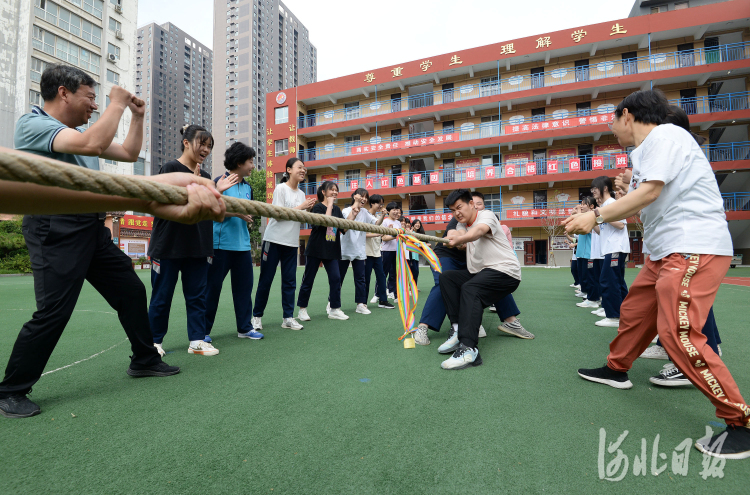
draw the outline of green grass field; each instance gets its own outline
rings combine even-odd
[[[616,330],[595,327],[596,316],[574,305],[569,269],[526,269],[516,297],[524,326],[537,336],[528,342],[498,333],[496,314],[484,314],[488,336],[479,343],[485,365],[461,371],[443,371],[437,348],[446,336],[447,321],[440,334],[431,333],[432,345],[408,350],[396,338],[402,333],[398,311],[377,309],[367,316],[354,313],[352,278],[345,281],[343,310],[352,317],[346,323],[325,318],[327,280],[321,272],[308,309],[313,320],[302,331],[282,330],[278,276],[264,318],[264,341],[237,339],[228,277],[212,337],[221,355],[208,357],[188,355],[184,304],[178,289],[165,346],[168,363],[183,367],[179,376],[133,380],[125,374],[130,350],[116,316],[90,285],[85,285],[76,311],[47,366],[48,373],[36,385],[31,398],[42,407],[42,415],[18,421],[0,417],[2,494],[262,493],[436,494],[441,493],[744,493],[750,483],[750,461],[727,461],[717,478],[702,479],[703,456],[690,445],[687,476],[673,473],[673,451],[684,439],[704,436],[706,425],[720,429],[711,404],[694,388],[660,389],[647,382],[666,361],[638,360],[630,374],[634,389],[623,391],[584,381],[576,375],[577,368],[602,366]],[[747,369],[750,341],[745,338],[750,287],[722,285],[715,307],[725,361],[748,398],[750,379]],[[4,277],[0,279],[0,329],[5,345],[0,348],[0,364],[4,367],[18,331],[35,309],[32,277]],[[607,445],[629,430],[620,448],[628,460],[628,472],[620,482],[599,479],[598,465],[600,428],[605,428]],[[418,316],[433,282],[429,271],[421,269]],[[647,443],[647,474],[633,475],[635,456],[641,454],[641,438]],[[659,476],[651,474],[654,440],[659,435],[656,468],[667,467]],[[750,276],[750,269],[734,269],[730,276]],[[616,456],[607,452],[603,461],[608,465]],[[140,276],[150,290],[146,271]],[[638,271],[628,270],[628,283]]]

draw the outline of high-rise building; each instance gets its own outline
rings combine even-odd
[[[629,149],[623,149],[608,127],[617,104],[634,91],[656,88],[688,114],[692,131],[706,139],[702,148],[715,173],[724,204],[736,255],[750,256],[750,25],[750,0],[639,1],[631,17],[506,40],[494,44],[407,61],[393,60],[393,64],[327,81],[266,94],[267,144],[262,153],[267,158],[267,198],[270,202],[287,158],[298,156],[306,162],[308,180],[300,186],[311,196],[321,182],[331,180],[339,184],[339,207],[348,203],[352,191],[362,187],[402,206],[405,217],[421,219],[426,230],[441,234],[452,216],[443,201],[452,190],[463,187],[483,192],[486,206],[511,228],[517,252],[524,265],[548,264],[554,251],[557,265],[567,264],[572,253],[556,220],[570,213],[583,197],[591,195],[591,180],[602,175],[613,177],[629,166]],[[635,216],[628,223],[633,263],[642,261],[642,225]],[[306,245],[309,226],[303,226],[300,236],[300,261]]]
[[[180,130],[185,124],[201,125],[210,131],[212,127],[212,81],[213,59],[212,51],[185,32],[170,23],[159,24],[151,23],[137,29],[136,94],[145,100],[147,105],[144,129],[145,133],[143,151],[151,174],[157,174],[164,163],[179,158],[181,141]],[[202,167],[210,172],[212,156],[209,156]],[[220,141],[220,137],[215,135],[215,141]]]
[[[84,70],[97,81],[97,101],[100,111],[94,112],[89,123],[95,122],[108,104],[108,95],[113,85],[119,85],[130,91],[134,91],[135,69],[135,29],[137,14],[137,0],[22,0],[3,4],[0,19],[0,31],[4,33],[0,48],[0,145],[12,148],[16,121],[34,105],[43,106],[39,85],[42,73],[48,64],[67,64]],[[134,164],[100,159],[100,168],[104,171],[127,174],[144,174],[143,160]],[[118,128],[114,141],[122,143],[128,133],[130,117],[127,111]]]
[[[259,150],[263,149],[266,136],[265,94],[287,87],[309,84],[317,81],[317,58],[316,49],[310,42],[307,28],[279,0],[214,0],[214,51],[225,56],[225,62],[214,65],[214,135],[216,142],[214,149],[214,176],[224,172],[221,158],[226,148],[234,141],[240,141]],[[259,152],[256,162],[262,168],[265,161],[263,154]]]

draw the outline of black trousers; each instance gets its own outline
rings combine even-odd
[[[495,270],[485,269],[475,274],[471,274],[468,269],[445,271],[440,276],[440,289],[451,324],[458,324],[458,335],[459,341],[468,347],[476,347],[478,343],[478,336],[484,309],[514,292],[520,284],[520,280],[514,278],[504,273]]]
[[[0,394],[15,393],[26,394],[39,379],[75,308],[84,280],[88,281],[106,300],[115,311],[130,341],[132,351],[131,368],[141,369],[158,364],[161,360],[154,346],[148,318],[146,289],[133,270],[131,259],[112,243],[111,233],[96,216],[89,215],[25,216],[23,223],[23,233],[30,255],[37,308],[31,319],[22,328],[15,343],[7,366],[4,380],[0,384]]]

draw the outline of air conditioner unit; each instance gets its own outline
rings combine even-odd
[[[124,38],[124,37],[121,30],[120,32],[119,30],[115,32],[115,37],[119,40],[123,40]]]
[[[115,5],[114,8],[115,12],[122,14],[122,6],[118,4],[119,5]]]
[[[111,62],[115,63],[117,61],[117,57],[115,54],[109,53],[107,56],[108,61]]]

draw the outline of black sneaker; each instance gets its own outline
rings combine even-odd
[[[579,376],[587,380],[594,382],[605,384],[618,389],[628,389],[632,388],[632,384],[630,381],[626,372],[621,372],[615,371],[605,365],[603,367],[595,369],[579,369],[578,372]]]
[[[395,306],[386,300],[387,301],[379,301],[378,303],[378,307],[381,308],[389,309],[393,309],[396,307]]]
[[[33,416],[39,414],[41,411],[40,407],[29,399],[24,395],[13,394],[4,398],[0,398],[0,414],[10,418],[24,418]]]
[[[724,459],[744,459],[750,457],[750,431],[747,427],[728,425],[726,430],[713,436],[709,439],[703,438],[696,441],[695,446],[699,451],[711,456]]]
[[[170,366],[164,362],[161,362],[156,365],[143,369],[134,369],[131,367],[128,368],[127,373],[129,376],[136,377],[152,377],[154,376],[161,377],[174,375],[180,372],[180,368],[175,366]]]
[[[686,386],[691,386],[692,384],[674,364],[668,363],[660,370],[658,375],[649,378],[650,382],[656,385],[667,387]]]

